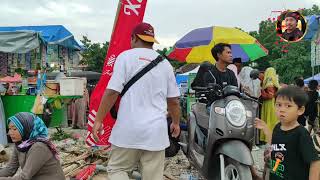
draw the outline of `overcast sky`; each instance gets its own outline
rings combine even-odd
[[[162,46],[172,46],[178,39],[191,30],[195,28],[211,26],[213,25],[235,27],[239,27],[247,31],[258,30],[258,25],[260,21],[279,15],[271,12],[286,9],[295,10],[301,8],[310,8],[314,4],[320,5],[320,0],[148,0],[144,21],[150,23],[154,26],[156,35]],[[85,35],[94,42],[104,42],[110,40],[111,33],[115,16],[118,0],[1,0],[0,11],[0,26],[42,25],[60,24],[65,26],[68,30],[72,32],[78,41]]]

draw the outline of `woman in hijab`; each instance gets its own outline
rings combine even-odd
[[[263,101],[262,106],[261,115],[261,119],[265,121],[267,124],[270,130],[273,130],[274,126],[276,125],[278,121],[275,112],[275,96],[277,91],[280,87],[278,77],[274,68],[270,67],[265,71],[264,78],[262,85],[261,96]],[[262,132],[260,135],[260,140],[265,142],[266,141],[265,136]]]
[[[6,166],[6,167],[0,169],[0,180],[25,180],[29,179],[36,180],[64,180],[65,178],[63,171],[58,158],[58,154],[56,149],[52,143],[48,139],[48,132],[47,128],[44,123],[40,118],[33,114],[26,112],[20,112],[13,116],[8,119],[9,127],[9,133],[8,133],[15,145],[11,158]],[[21,170],[17,175],[16,173],[20,166]]]
[[[250,76],[250,74],[253,70],[253,68],[246,66],[247,67],[243,67],[239,74],[240,83],[243,91],[248,95],[255,98],[259,98],[261,94],[261,90],[260,81],[259,79],[252,79]]]

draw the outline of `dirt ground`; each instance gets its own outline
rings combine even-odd
[[[106,166],[108,157],[108,153],[90,156],[79,160],[73,163],[72,162],[83,155],[88,152],[89,148],[85,145],[84,140],[86,134],[86,130],[74,129],[68,128],[64,128],[63,132],[71,135],[72,136],[66,139],[53,141],[53,142],[57,147],[60,153],[61,164],[62,164],[64,170],[68,170],[74,168],[73,170],[70,170],[69,175],[77,172],[77,168],[81,168],[81,163],[85,164],[88,163],[97,162],[101,165]],[[180,174],[191,174],[196,177],[200,180],[204,179],[190,164],[188,160],[181,150],[175,157],[170,158],[166,158],[165,164],[164,179],[169,180],[179,180]],[[262,154],[264,149],[263,146],[258,150],[252,152],[255,161],[255,165],[261,174],[263,165]],[[104,180],[108,179],[106,172],[98,172],[91,178],[94,180]],[[58,130],[51,128],[49,130],[49,136],[52,137]],[[15,144],[10,144],[5,150],[10,154],[14,145]],[[6,164],[4,163],[0,163],[0,168]],[[72,164],[77,164],[77,167],[73,167]]]

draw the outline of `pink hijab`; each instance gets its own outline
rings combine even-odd
[[[237,71],[238,73],[237,67],[233,64],[231,64],[227,66],[227,68],[234,72],[235,75],[237,79],[238,85],[239,88],[240,86],[240,82],[239,77]]]

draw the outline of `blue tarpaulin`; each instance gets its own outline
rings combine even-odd
[[[0,32],[27,32],[34,32],[39,34],[41,39],[47,44],[54,44],[63,46],[67,48],[76,49],[74,50],[79,50],[82,48],[81,47],[74,38],[74,37],[64,26],[60,25],[50,25],[46,26],[28,26],[8,27],[0,27]]]
[[[310,84],[308,83],[312,80],[317,80],[319,84],[320,82],[320,73],[318,74],[317,74],[304,80],[305,84]]]
[[[319,29],[320,25],[320,15],[310,15],[312,16],[307,16],[306,19],[308,24],[307,27],[307,32],[303,39],[307,40],[311,40]]]

